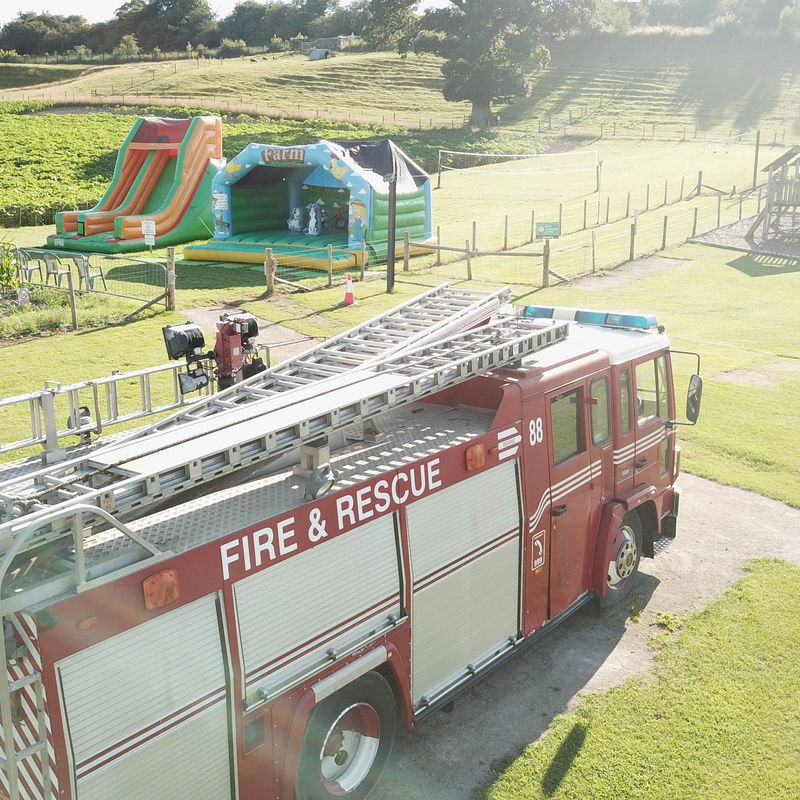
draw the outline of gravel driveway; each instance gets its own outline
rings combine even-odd
[[[572,706],[580,692],[602,690],[650,669],[654,660],[647,641],[653,630],[650,624],[656,611],[687,612],[701,609],[741,575],[744,561],[750,557],[773,556],[800,563],[800,511],[745,491],[684,474],[679,481],[683,491],[677,540],[655,560],[643,560],[639,583],[623,606],[598,615],[587,606],[542,639],[495,671],[457,700],[451,713],[438,713],[422,723],[414,733],[401,732],[388,768],[370,800],[452,800],[479,797],[494,772],[518,754],[524,746],[541,735],[555,715]],[[643,610],[638,624],[628,618],[632,602]]]

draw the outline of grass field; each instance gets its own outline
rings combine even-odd
[[[75,79],[85,74],[90,70],[95,69],[85,65],[69,64],[54,64],[50,65],[34,64],[0,64],[0,90],[12,89]]]
[[[555,114],[559,125],[570,110],[585,123],[617,123],[620,129],[637,130],[643,122],[659,124],[659,135],[679,135],[683,127],[727,135],[730,130],[750,130],[757,127],[797,134],[800,126],[795,110],[800,99],[800,85],[796,79],[800,54],[788,38],[748,35],[734,37],[637,33],[623,37],[610,35],[553,44],[551,66],[531,77],[532,94],[500,110],[504,125],[529,125]],[[52,96],[62,100],[98,93],[190,96],[217,103],[256,103],[278,109],[356,115],[378,122],[396,122],[411,126],[446,125],[460,121],[468,110],[464,103],[446,103],[441,96],[440,60],[431,56],[400,57],[389,53],[343,53],[331,61],[311,62],[299,54],[215,61],[124,65],[96,71],[25,95]]]
[[[655,681],[632,680],[604,694],[584,696],[574,711],[555,718],[546,735],[523,752],[488,791],[488,800],[535,800],[539,798],[612,800],[740,800],[747,797],[792,800],[800,795],[800,666],[796,657],[800,644],[800,567],[765,559],[750,564],[750,573],[731,587],[722,598],[685,623],[678,637],[666,643],[658,656]]]

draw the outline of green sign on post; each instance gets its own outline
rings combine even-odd
[[[535,227],[536,239],[552,239],[560,237],[561,227],[560,222],[537,222]]]

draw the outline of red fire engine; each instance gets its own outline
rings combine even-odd
[[[195,403],[164,421],[110,443],[82,449],[60,464],[14,471],[0,486],[2,655],[9,679],[0,688],[2,727],[1,793],[13,800],[162,798],[168,800],[364,798],[377,780],[401,721],[410,728],[593,597],[607,604],[626,596],[643,556],[653,556],[661,537],[674,537],[678,509],[676,415],[669,341],[650,316],[506,305],[508,290],[485,294],[443,286],[287,362]],[[686,416],[698,418],[701,381],[691,380]]]

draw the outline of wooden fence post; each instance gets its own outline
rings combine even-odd
[[[703,180],[703,174],[702,170],[698,171],[696,192],[697,196],[700,196],[702,190]]]
[[[630,208],[631,192],[629,191],[628,190],[626,204],[625,218],[628,218],[630,214]]]
[[[547,288],[549,285],[550,253],[550,240],[546,239],[544,243],[543,256],[542,288]]]
[[[646,186],[646,206],[645,211],[649,211],[650,207],[650,185],[649,182]]]
[[[266,248],[265,253],[264,268],[267,291],[267,296],[270,297],[274,295],[275,273],[275,269],[274,265],[273,252],[271,248]]]
[[[685,176],[682,176],[681,181],[681,185],[679,197],[679,200],[683,200],[685,183]]]
[[[176,275],[175,252],[175,248],[171,246],[167,248],[167,262],[165,278],[166,282],[165,291],[165,306],[167,311],[174,311],[176,308]]]
[[[743,196],[741,193],[739,196],[739,220],[741,221],[743,213]]]
[[[692,238],[696,235],[697,230],[698,214],[698,209],[696,206],[693,211]]]
[[[607,225],[609,223],[610,215],[610,196],[607,196],[606,210],[605,221]]]
[[[436,256],[436,266],[441,266],[441,233],[440,226],[437,226],[436,233],[436,241],[437,245]]]
[[[477,222],[473,219],[472,226],[472,250],[477,252]]]
[[[363,282],[365,279],[365,272],[367,260],[367,247],[366,242],[363,238],[361,241],[360,274],[360,280]]]
[[[535,211],[531,209],[530,239],[530,242],[533,243],[535,239]]]
[[[78,324],[76,302],[74,284],[71,269],[68,269],[66,274],[70,307],[72,331],[78,331]]]
[[[722,195],[718,193],[717,198],[717,222],[716,226],[718,229],[721,225],[721,211]]]
[[[596,165],[596,191],[598,194],[601,190],[602,173],[602,169],[603,161],[600,159]]]
[[[593,229],[591,232],[591,240],[592,262],[592,273],[594,274],[596,271],[596,230]]]
[[[471,260],[470,245],[469,240],[466,240],[465,245],[465,252],[467,271],[467,279],[472,281],[472,273]]]
[[[409,272],[410,248],[410,233],[406,230],[403,235],[403,272]]]
[[[665,180],[664,189],[664,199],[663,204],[665,207],[668,203],[668,180]]]
[[[583,207],[583,230],[587,230],[587,204],[588,202],[586,198],[584,198]]]
[[[666,247],[667,238],[668,222],[668,216],[664,215],[663,221],[662,242],[661,250],[664,250]]]
[[[505,252],[508,248],[508,213],[504,217],[504,228],[503,249]]]
[[[630,240],[629,261],[634,260],[635,254],[635,247],[636,227],[636,223],[631,224],[630,231]]]
[[[333,264],[333,258],[332,245],[328,244],[326,249],[327,251],[327,287],[330,288],[332,287]]]
[[[559,203],[559,215],[558,219],[559,223],[559,227],[560,229],[562,225],[563,211],[563,203]]]

